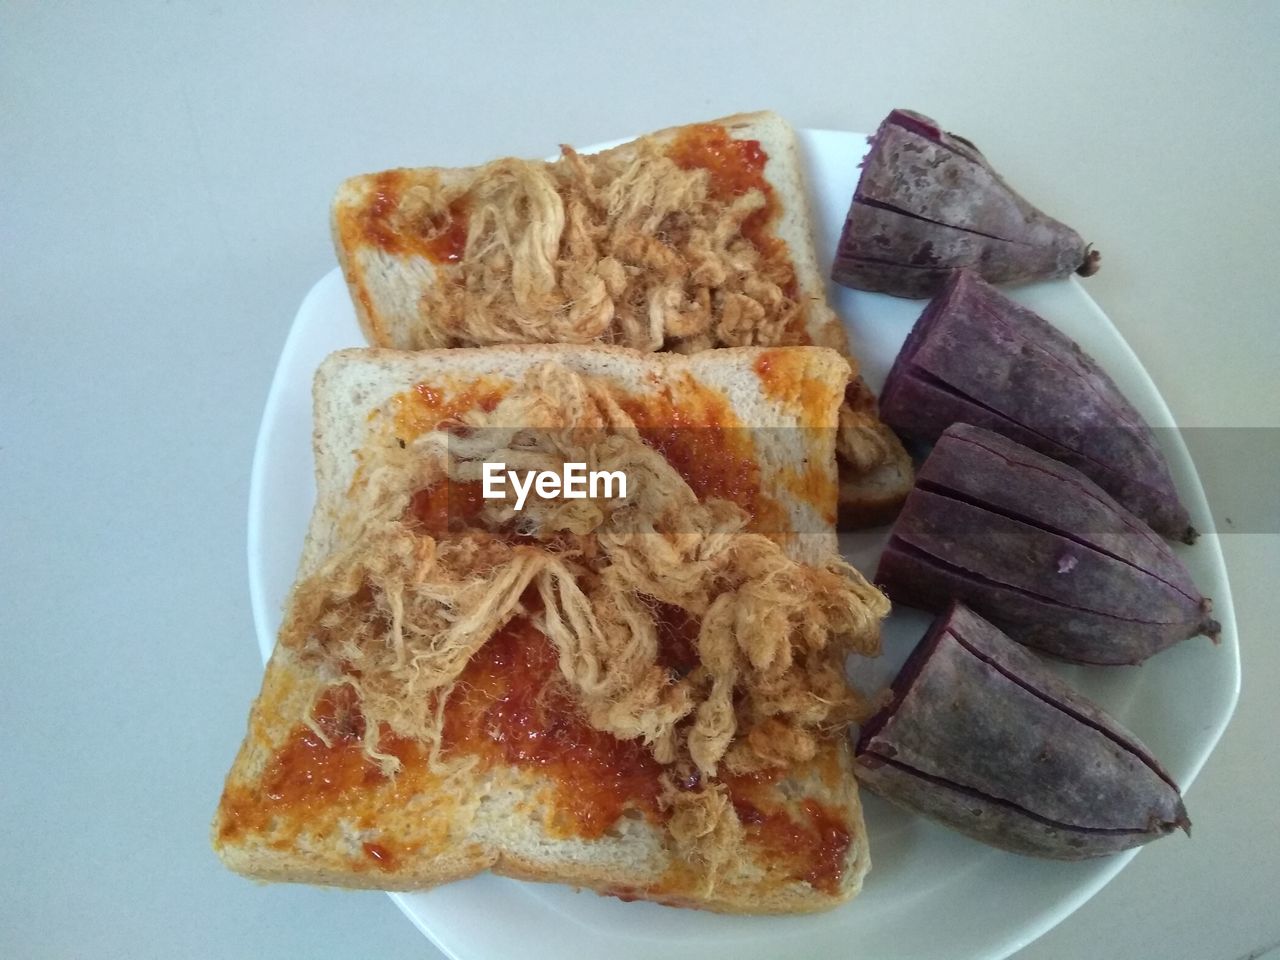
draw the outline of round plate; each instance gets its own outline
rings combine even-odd
[[[799,955],[811,960],[838,958],[1004,958],[1070,915],[1123,868],[1136,851],[1097,861],[1060,864],[1001,853],[865,795],[873,868],[858,899],[831,912],[801,917],[735,917],[621,901],[556,885],[526,883],[485,875],[423,893],[391,895],[407,916],[449,956],[457,959],[519,956],[525,960],[558,960],[567,955],[630,960],[660,955],[669,960],[731,954],[737,960]],[[299,310],[278,364],[261,425],[251,480],[247,558],[255,626],[264,658],[270,654],[301,549],[313,501],[310,384],[317,365],[332,350],[363,343],[341,273],[336,268],[312,288]],[[1057,668],[1146,742],[1183,788],[1191,783],[1223,731],[1238,698],[1239,666],[1235,619],[1219,543],[1207,535],[1195,547],[1176,547],[1205,594],[1212,597],[1223,629],[1218,647],[1199,637],[1162,653],[1140,668]],[[1202,486],[1176,429],[1172,417],[1148,375],[1114,326],[1074,279],[1021,287],[1009,292],[1073,337],[1104,366],[1159,434],[1180,492],[1200,529],[1211,529]],[[829,264],[867,145],[864,134],[801,130],[821,262]],[[845,319],[870,386],[878,389],[923,303],[829,286],[832,304]],[[859,679],[868,686],[886,683],[922,634],[928,619],[915,611],[896,610],[885,627],[885,657],[861,665]],[[843,537],[845,553],[869,575],[885,536],[883,531]],[[1180,835],[1163,843],[1187,843]]]

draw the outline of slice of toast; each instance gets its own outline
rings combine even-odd
[[[828,304],[812,238],[812,223],[795,132],[772,112],[755,112],[657,132],[591,156],[568,149],[557,163],[506,158],[478,167],[400,169],[351,178],[340,186],[331,209],[334,242],[363,329],[371,345],[412,349],[536,342],[611,343],[639,349],[690,352],[728,346],[822,345],[837,349],[854,361],[843,326]],[[863,386],[841,436],[841,523],[852,527],[879,523],[911,489],[912,463],[896,436],[878,419],[874,398]]]
[[[314,383],[317,501],[279,639],[213,823],[213,844],[224,863],[242,874],[261,879],[387,889],[421,889],[484,871],[571,884],[623,897],[730,912],[803,912],[831,907],[855,895],[870,862],[847,742],[834,714],[810,715],[815,703],[834,701],[829,653],[877,646],[887,602],[836,558],[834,435],[847,365],[834,351],[819,348],[731,349],[691,355],[641,353],[610,347],[526,346],[403,353],[388,350],[342,350],[322,364]],[[361,553],[391,476],[443,434],[464,449],[541,409],[563,391],[578,408],[612,411],[585,439],[570,431],[591,461],[600,450],[627,449],[662,461],[648,473],[629,475],[675,507],[676,528],[641,523],[634,534],[610,535],[618,518],[634,520],[645,511],[645,488],[558,558],[581,572],[581,584],[648,554],[617,553],[611,564],[592,563],[593,554],[658,538],[694,549],[688,560],[657,571],[651,608],[658,659],[633,676],[658,676],[663,708],[720,668],[709,657],[738,657],[724,704],[738,713],[716,768],[689,763],[708,699],[678,718],[663,736],[643,727],[662,707],[632,715],[642,721],[632,737],[618,731],[618,706],[638,692],[625,683],[592,700],[583,677],[609,678],[634,661],[634,643],[601,658],[589,645],[568,650],[551,624],[555,595],[531,596],[536,581],[511,591],[516,599],[464,660],[445,694],[417,719],[436,722],[435,736],[416,737],[396,724],[417,695],[406,687],[379,686],[379,669],[397,675],[394,659],[408,656],[415,672],[427,670],[444,641],[428,635],[392,656],[387,620],[402,619],[407,636],[411,601],[363,607],[344,621],[342,604],[317,604],[315,583],[342,581],[337,593],[350,605],[390,596],[385,570],[396,561],[392,551]],[[420,526],[398,540],[421,548],[411,566],[446,562],[446,551],[461,543],[497,557],[534,557],[560,543],[526,524],[507,535],[474,530],[475,505],[463,497],[451,503],[449,525]],[[744,550],[703,584],[712,592],[746,565],[765,571],[712,601],[699,620],[658,594],[672,584],[694,581],[719,550]],[[491,564],[461,587],[486,591],[512,567]],[[707,623],[729,611],[729,648],[713,648]],[[814,626],[830,608],[845,603],[853,618],[826,633]],[[697,540],[696,517],[728,516],[730,525]],[[483,606],[471,599],[453,607],[446,634]],[[438,519],[418,490],[406,492],[409,514]],[[741,705],[772,696],[778,717],[751,716]],[[791,605],[792,618],[763,625],[752,613]],[[350,578],[343,558],[359,557],[363,574]],[[509,442],[525,453],[537,446],[525,435]],[[378,649],[355,649],[372,628]],[[434,598],[458,584],[430,582]],[[816,613],[799,606],[816,589]],[[763,596],[775,579],[784,592]]]

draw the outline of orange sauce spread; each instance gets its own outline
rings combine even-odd
[[[395,853],[386,846],[382,844],[365,841],[362,845],[362,852],[379,868],[388,871],[394,871],[398,865]]]
[[[464,254],[468,229],[468,208],[465,196],[455,199],[442,211],[435,211],[425,216],[418,222],[407,225],[397,222],[402,198],[406,189],[412,186],[409,171],[391,170],[377,174],[374,179],[373,200],[361,214],[359,227],[366,242],[392,254],[417,254],[437,264],[458,263]]]
[[[752,517],[748,530],[776,536],[791,528],[784,506],[764,491],[752,431],[741,425],[724,396],[689,379],[677,387],[679,402],[671,392],[640,397],[618,396],[618,403],[632,419],[642,440],[658,451],[683,478],[700,501],[710,498],[726,499],[743,508]]]
[[[373,200],[363,216],[361,225],[365,239],[370,243],[390,253],[405,253],[403,238],[392,227],[391,223],[401,198],[403,174],[395,169],[378,174],[375,178]]]
[[[450,203],[444,214],[431,218],[432,230],[431,235],[422,237],[420,241],[423,253],[431,261],[442,264],[450,264],[460,262],[465,252],[468,230],[468,206],[465,198],[459,198]]]
[[[723,125],[701,124],[683,128],[667,151],[668,157],[681,169],[706,169],[710,175],[709,188],[711,197],[727,203],[752,190],[762,191],[766,201],[763,207],[749,215],[742,223],[741,234],[754,245],[764,258],[784,260],[790,269],[790,259],[785,243],[772,232],[772,227],[780,212],[780,206],[773,188],[763,174],[769,157],[758,140],[734,139]],[[784,290],[793,300],[796,296],[795,283],[793,278]]]
[[[421,532],[438,539],[450,533],[457,533],[472,524],[484,506],[482,482],[446,482],[418,491],[411,500],[408,514]]]
[[[555,801],[549,828],[563,836],[598,837],[609,831],[629,807],[654,822],[661,818],[658,802],[661,768],[641,742],[620,739],[589,726],[560,678],[555,647],[527,618],[516,618],[495,634],[467,664],[446,706],[444,750],[477,754],[488,760],[538,769],[550,778]]]
[[[790,879],[807,882],[816,889],[831,894],[838,892],[851,839],[843,821],[836,812],[815,800],[807,799],[800,805],[804,815],[798,820],[784,810],[770,809],[768,800],[760,795],[771,779],[769,774],[725,779],[732,803],[749,841],[757,845],[772,864]]]
[[[779,479],[782,485],[799,500],[808,503],[827,521],[834,524],[837,518],[839,495],[838,485],[830,471],[825,469],[817,462],[809,461],[802,467],[784,467],[779,472]]]
[[[404,441],[411,440],[474,409],[491,412],[508,392],[509,385],[492,378],[480,377],[459,391],[448,391],[438,385],[421,383],[393,397],[395,436]]]
[[[699,124],[682,129],[668,149],[667,156],[681,169],[706,169],[709,174],[709,192],[713,199],[728,202],[752,190],[759,190],[765,197],[764,206],[750,214],[741,225],[741,235],[755,246],[762,258],[761,272],[778,282],[787,298],[798,301],[800,295],[794,267],[786,243],[772,231],[781,211],[776,193],[764,174],[768,157],[758,140],[734,139],[726,127],[714,124]],[[805,310],[797,310],[787,328],[784,343],[808,343],[804,327]]]
[[[800,411],[809,411],[811,420],[815,413],[829,406],[832,401],[831,385],[805,375],[806,358],[788,350],[769,350],[761,353],[755,363],[755,370],[765,394],[783,406]],[[827,465],[814,459],[801,466],[788,466],[781,471],[781,481],[797,498],[808,503],[834,522],[838,505],[838,488],[834,477]],[[815,426],[802,428],[813,430],[815,440],[825,439],[821,428]]]
[[[757,376],[766,395],[792,410],[811,411],[811,417],[816,417],[818,411],[832,408],[838,398],[831,384],[805,375],[809,358],[803,351],[775,350],[761,351],[754,365]]]
[[[589,726],[558,673],[558,654],[550,640],[526,618],[518,617],[497,632],[468,662],[446,704],[442,755],[478,756],[483,762],[536,769],[547,777],[552,796],[547,829],[562,836],[597,838],[608,832],[629,809],[656,823],[665,818],[659,804],[661,767],[640,740],[623,740]],[[298,724],[269,762],[256,788],[235,787],[224,794],[221,836],[225,841],[247,833],[271,831],[275,848],[289,848],[301,832],[331,818],[335,810],[356,813],[361,826],[370,826],[377,818],[367,799],[376,791],[378,804],[395,803],[427,788],[425,746],[384,733],[378,748],[399,758],[405,767],[391,780],[362,751],[365,723],[350,686],[329,689],[317,702],[312,715],[330,744],[304,724]],[[361,846],[368,865],[389,871],[397,869],[399,854],[386,838]],[[671,637],[687,635],[688,623],[669,616],[665,629]],[[679,663],[690,654],[677,650],[669,656]]]
[[[286,847],[317,816],[346,801],[357,800],[370,790],[389,784],[389,779],[362,752],[365,724],[351,686],[340,686],[328,689],[315,703],[311,717],[329,743],[307,725],[299,723],[268,763],[255,790],[242,787],[228,790],[223,799],[224,818],[219,834],[225,839],[266,829],[273,821],[286,820],[293,832],[274,841],[273,846]],[[426,756],[421,745],[384,732],[379,741],[379,749],[400,759],[406,770],[393,781],[397,794],[407,795],[417,788],[408,772],[422,767]]]
[[[641,439],[660,453],[688,484],[700,501],[713,496],[733,501],[750,513],[755,513],[760,497],[760,474],[753,441],[749,431],[743,428],[723,395],[698,384],[690,378],[678,386],[678,398],[668,391],[645,397],[619,396],[619,404],[635,423]]]

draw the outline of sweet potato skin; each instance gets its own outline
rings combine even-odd
[[[1106,855],[1151,841],[1189,823],[1177,787],[1136,737],[1070,688],[991,625],[959,604],[940,616],[895,681],[893,701],[863,727],[856,749],[856,770],[861,782],[890,800],[995,846],[1028,855],[1071,860]]]
[[[1003,283],[1065,276],[1074,271],[1096,269],[1096,258],[1076,231],[1043,213],[1013,190],[970,142],[942,131],[932,119],[911,111],[894,110],[873,135],[837,250],[832,277],[846,286],[912,298],[927,298],[939,289],[952,269],[972,268],[992,283]]]
[[[1187,510],[1178,497],[1170,470],[1148,425],[1102,368],[1069,338],[1033,312],[1012,301],[971,272],[957,272],[919,318],[889,373],[881,398],[882,418],[902,434],[920,440],[933,440],[953,422],[972,423],[1003,434],[1080,470],[1163,535],[1189,543],[1196,537]]]
[[[1165,542],[1094,483],[1074,469],[973,425],[956,424],[946,430],[921,468],[880,559],[875,579],[894,602],[937,612],[958,598],[1024,644],[1069,661],[1113,665],[1137,663],[1172,645],[1203,632],[1214,637],[1219,626],[1209,618],[1210,602],[1200,594],[1187,570]]]
[[[1086,545],[1149,571],[1189,595],[1197,592],[1189,573],[1171,549],[1154,531],[1078,470],[991,431],[961,423],[944,430],[943,454],[921,468],[920,484],[956,492],[977,503],[998,504],[1002,510],[1050,530],[1060,531]]]

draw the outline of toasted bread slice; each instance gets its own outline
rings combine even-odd
[[[372,345],[411,349],[531,342],[610,343],[639,349],[690,352],[728,346],[820,345],[838,349],[853,361],[844,328],[825,298],[823,273],[818,269],[798,144],[790,125],[773,112],[756,112],[660,131],[591,156],[566,151],[557,163],[504,159],[478,167],[401,169],[351,178],[340,186],[331,209],[335,246],[364,332]],[[873,397],[847,423],[841,439],[841,523],[852,526],[877,524],[903,500],[911,485],[912,463],[895,435],[878,420]]]
[[[604,406],[615,403],[695,490],[706,492],[687,512],[731,500],[751,519],[741,536],[809,565],[834,564],[835,435],[846,364],[834,351],[816,348],[731,349],[688,356],[553,345],[401,353],[383,350],[346,350],[329,357],[317,373],[314,392],[317,501],[285,622],[213,824],[213,845],[228,867],[255,878],[387,889],[421,889],[489,870],[516,878],[567,883],[619,896],[729,912],[803,912],[828,908],[855,895],[869,866],[865,831],[845,737],[824,727],[801,756],[743,771],[724,758],[718,772],[701,776],[658,759],[659,748],[594,727],[564,684],[564,658],[524,598],[468,659],[443,705],[440,740],[416,740],[369,719],[373,701],[357,699],[354,688],[372,681],[340,657],[316,655],[316,636],[335,615],[335,608],[318,611],[307,588],[358,540],[361,519],[352,508],[376,482],[384,459],[416,451],[414,434],[448,429],[464,439],[482,436],[476,410],[502,415],[504,399],[524,397],[530,375],[546,385],[577,376]],[[695,680],[708,669],[698,628],[666,685]],[[881,595],[863,584],[847,596],[860,604],[872,633],[888,609]],[[791,735],[784,727],[742,728],[723,755],[772,730]],[[750,698],[751,668],[743,661],[735,697]],[[661,645],[671,615],[653,608]],[[346,587],[353,603],[368,590],[369,579]],[[751,605],[745,594],[728,606],[742,618]],[[782,742],[760,741],[766,755],[783,749]],[[775,672],[774,683],[803,676]]]

